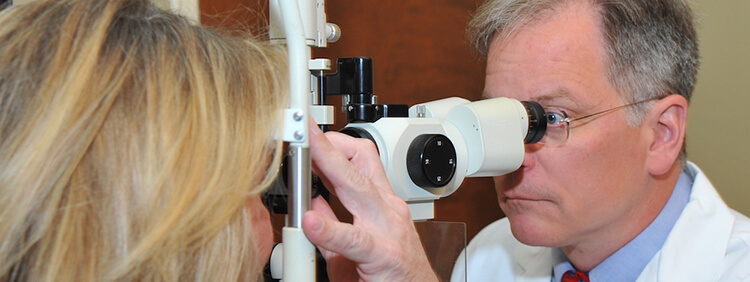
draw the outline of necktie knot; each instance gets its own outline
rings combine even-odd
[[[561,282],[590,282],[588,274],[584,272],[579,271],[569,270],[562,277]]]

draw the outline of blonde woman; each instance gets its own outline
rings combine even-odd
[[[278,171],[281,142],[276,138],[286,97],[285,52],[253,38],[240,38],[203,28],[152,6],[145,0],[50,0],[15,6],[0,12],[0,281],[256,281],[270,253],[272,234],[269,215],[258,198]],[[373,144],[334,133],[324,135],[314,126],[310,135],[314,168],[355,217],[354,224],[339,223],[323,199],[315,199],[303,222],[306,234],[325,254],[333,280],[420,281],[434,280],[405,203],[391,191]],[[395,224],[400,232],[390,231]]]
[[[279,122],[279,110],[285,102],[285,54],[252,38],[232,37],[190,24],[188,20],[163,12],[144,1],[57,0],[15,6],[0,13],[0,233],[0,281],[202,280],[207,281],[256,280],[266,261],[272,237],[268,215],[258,197],[277,171],[280,143],[273,136]]]

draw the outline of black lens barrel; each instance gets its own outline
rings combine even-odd
[[[546,131],[547,122],[545,118],[546,114],[543,108],[539,103],[531,101],[523,101],[521,102],[527,110],[529,120],[528,131],[524,141],[527,144],[531,144],[539,142],[543,137]]]

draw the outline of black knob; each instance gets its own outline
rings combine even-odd
[[[452,179],[456,170],[456,151],[454,146],[450,139],[443,135],[439,134],[424,134],[415,138],[410,145],[407,154],[407,170],[412,181],[418,186],[424,188],[438,188],[447,185]]]

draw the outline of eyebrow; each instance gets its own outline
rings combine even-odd
[[[574,105],[580,105],[580,103],[574,99],[572,99],[572,96],[569,91],[563,88],[558,88],[547,92],[538,96],[536,96],[530,101],[541,103],[553,101],[558,100],[567,100],[571,101]],[[490,99],[495,97],[490,97],[490,95],[487,91],[483,91],[481,98],[484,99]]]
[[[540,103],[559,100],[567,100],[571,101],[575,103],[575,102],[571,97],[570,92],[564,89],[556,89],[554,90],[534,97],[533,101]]]

